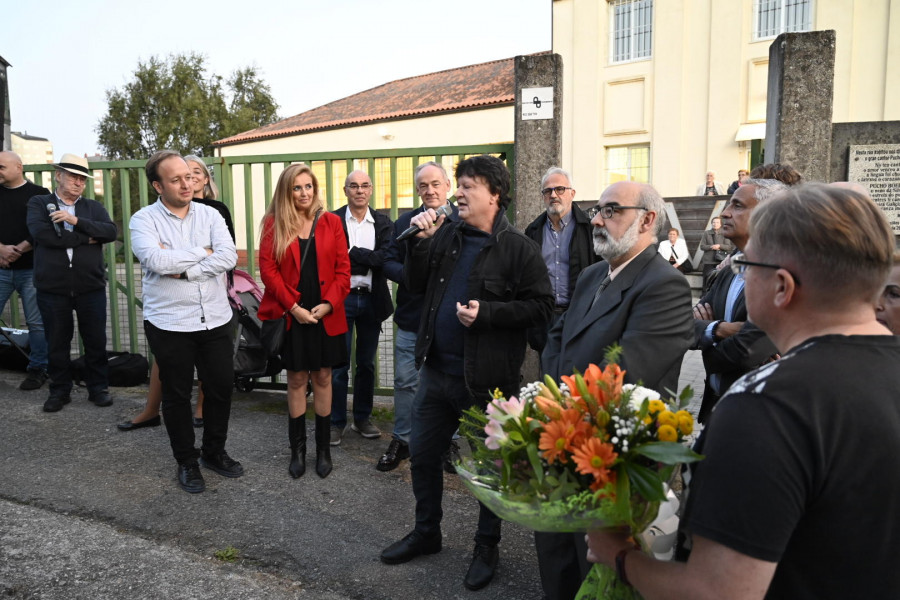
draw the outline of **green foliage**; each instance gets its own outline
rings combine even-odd
[[[106,90],[108,110],[96,128],[100,145],[111,159],[142,159],[160,149],[169,148],[183,153],[212,154],[212,141],[276,121],[277,105],[271,95],[269,87],[260,78],[256,68],[250,67],[234,72],[223,87],[223,78],[215,74],[208,75],[204,57],[194,53],[169,55],[165,60],[155,56],[145,62],[139,61],[132,80],[119,89]],[[226,106],[226,95],[230,101]]]
[[[214,554],[215,558],[221,561],[231,563],[236,561],[239,556],[239,551],[233,546],[230,545],[223,549],[217,550]]]

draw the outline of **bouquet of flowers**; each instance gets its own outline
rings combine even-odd
[[[473,494],[500,517],[539,531],[574,532],[592,529],[627,526],[636,534],[645,530],[655,518],[661,501],[666,500],[665,485],[677,464],[702,459],[682,442],[693,432],[693,416],[684,409],[693,394],[687,387],[677,400],[664,401],[657,392],[637,385],[623,384],[624,372],[617,364],[621,349],[615,346],[607,352],[605,369],[592,364],[584,372],[562,377],[560,386],[549,377],[523,388],[519,396],[506,399],[497,390],[485,412],[473,407],[465,412],[461,431],[473,445],[472,459],[463,460],[456,469]],[[636,591],[620,583],[612,569],[595,564],[577,598],[638,598]]]

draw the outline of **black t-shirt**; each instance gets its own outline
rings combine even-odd
[[[0,185],[0,243],[7,245],[15,245],[24,240],[33,241],[26,222],[27,212],[27,204],[31,197],[38,195],[48,195],[50,191],[27,180],[24,184],[16,188],[11,189]],[[33,268],[33,251],[29,251],[10,264],[10,268],[16,270]]]
[[[707,457],[693,469],[682,527],[688,532],[710,539],[748,556],[778,564],[766,598],[895,598],[900,592],[900,531],[895,521],[900,504],[900,338],[889,336],[852,336],[830,335],[811,339],[780,359],[744,376],[733,385],[715,409],[697,449]]]

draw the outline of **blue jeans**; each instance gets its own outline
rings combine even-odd
[[[426,361],[419,373],[419,384],[413,407],[413,428],[410,441],[411,469],[413,489],[416,501],[416,521],[415,530],[424,535],[429,536],[439,533],[443,513],[441,504],[443,488],[442,454],[447,450],[453,435],[459,426],[463,410],[475,404],[484,408],[491,397],[486,393],[475,395],[470,394],[461,376],[450,375],[429,367]],[[500,541],[501,519],[481,503],[475,539],[476,543],[494,546]]]
[[[28,370],[38,369],[46,371],[48,367],[47,346],[43,323],[37,302],[37,293],[33,285],[33,269],[0,269],[0,313],[4,309],[13,291],[18,292],[22,302],[29,334],[29,340],[30,352]]]
[[[354,328],[356,329],[356,351],[354,369],[353,396],[353,421],[361,421],[370,418],[373,406],[375,377],[375,367],[374,362],[382,322],[375,317],[371,294],[358,294],[350,293],[344,303],[348,328],[346,339],[348,361],[353,362],[351,353]],[[347,423],[347,402],[349,375],[349,365],[334,369],[332,381],[332,408],[331,419],[334,426],[343,429]]]
[[[74,333],[73,310],[77,316],[79,331],[85,349],[85,363],[84,380],[90,396],[108,390],[108,361],[106,351],[106,288],[73,296],[37,291],[37,302],[44,322],[48,347],[48,370],[50,381],[49,387],[51,396],[61,396],[69,394],[73,386],[70,368],[71,345]]]
[[[412,426],[412,418],[413,402],[417,391],[419,374],[415,364],[415,350],[417,333],[398,328],[395,335],[394,360],[394,425],[392,437],[408,445]]]

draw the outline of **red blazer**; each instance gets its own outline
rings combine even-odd
[[[319,217],[314,236],[316,247],[321,299],[331,304],[333,310],[322,319],[326,333],[332,336],[348,332],[344,303],[350,287],[350,264],[346,239],[340,219],[330,212],[323,212]],[[301,254],[299,240],[295,239],[288,247],[280,264],[275,259],[273,245],[273,222],[271,218],[264,223],[258,256],[260,275],[265,288],[258,312],[259,319],[268,320],[279,318],[296,303],[300,303],[301,295],[297,288],[299,282]],[[295,320],[289,319],[288,329]]]

